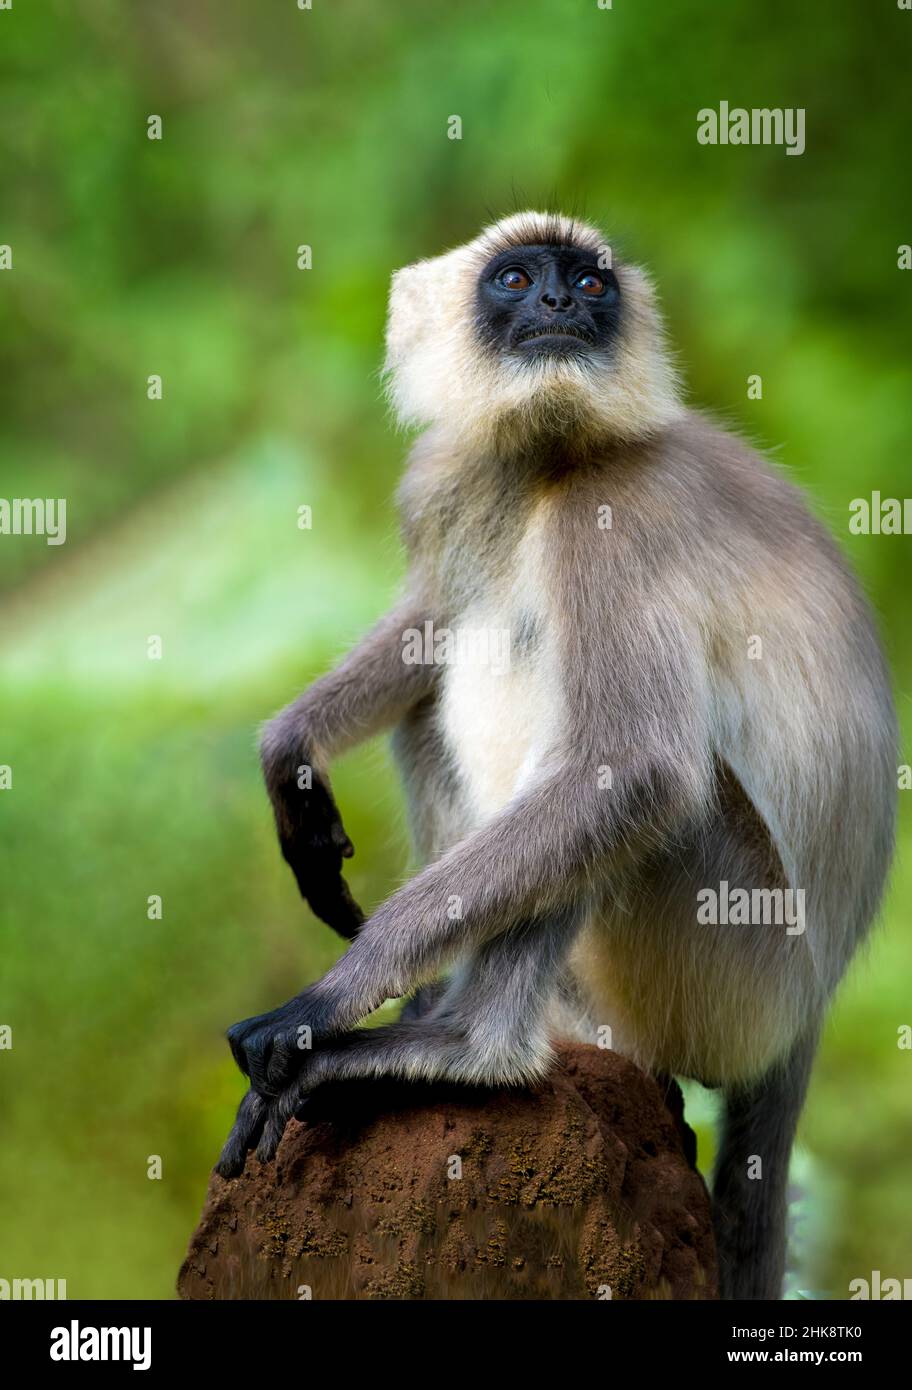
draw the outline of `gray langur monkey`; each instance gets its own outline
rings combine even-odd
[[[640,268],[610,261],[598,230],[552,214],[509,216],[467,245],[393,276],[387,338],[390,394],[402,422],[423,425],[398,495],[410,562],[403,598],[351,654],[266,726],[261,755],[284,854],[315,911],[353,941],[324,977],[278,1009],[230,1028],[231,1050],[251,1083],[218,1166],[226,1177],[240,1171],[249,1148],[270,1159],[288,1121],[315,1086],[342,1078],[393,1076],[497,1085],[532,1083],[548,1069],[555,1034],[593,1040],[609,1024],[613,1046],[656,1074],[689,1076],[723,1091],[724,1118],[713,1198],[723,1297],[776,1299],[782,1290],[787,1165],[822,1019],[834,988],[877,911],[893,847],[897,734],[887,674],[869,608],[834,544],[794,488],[748,446],[682,406],[652,287]],[[392,726],[423,868],[364,921],[343,883],[340,863],[351,851],[325,773],[331,758],[361,740]],[[509,661],[492,661],[480,642],[459,660],[406,660],[415,633],[509,633]],[[379,1005],[437,980],[430,1004],[385,1027],[356,1028]],[[748,921],[711,920],[711,895],[740,892],[752,905]],[[790,892],[803,911],[774,921]],[[313,767],[312,789],[298,788],[300,766]]]

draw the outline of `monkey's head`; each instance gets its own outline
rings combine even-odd
[[[440,424],[463,441],[480,445],[505,436],[520,445],[529,434],[549,430],[566,437],[637,438],[664,426],[680,411],[674,370],[669,360],[654,292],[643,270],[613,258],[607,240],[596,229],[558,215],[523,212],[498,222],[465,246],[398,271],[393,277],[387,332],[387,370],[392,400],[403,424]]]

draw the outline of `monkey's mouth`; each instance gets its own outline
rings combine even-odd
[[[593,340],[592,335],[576,325],[566,323],[562,324],[543,324],[525,327],[514,338],[514,346],[532,346],[543,351],[580,350],[585,347],[591,347]]]

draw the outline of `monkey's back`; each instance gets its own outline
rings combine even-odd
[[[577,967],[594,988],[596,1007],[619,1020],[619,1044],[643,1062],[718,1082],[759,1076],[819,1010],[876,913],[892,853],[895,811],[896,723],[886,670],[870,608],[830,536],[812,515],[802,495],[753,450],[695,415],[663,437],[634,472],[644,489],[632,545],[648,557],[647,567],[700,645],[707,676],[706,726],[716,767],[716,794],[708,813],[608,891],[576,954]],[[697,920],[698,895],[709,888],[725,898],[724,884],[754,892],[778,888],[802,903],[803,929],[763,921],[702,923]]]

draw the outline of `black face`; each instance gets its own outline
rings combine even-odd
[[[482,340],[493,349],[531,359],[547,356],[583,356],[609,349],[616,335],[620,316],[620,291],[613,271],[598,269],[597,254],[582,247],[563,245],[520,245],[501,252],[490,261],[481,274],[477,292],[477,327]]]

